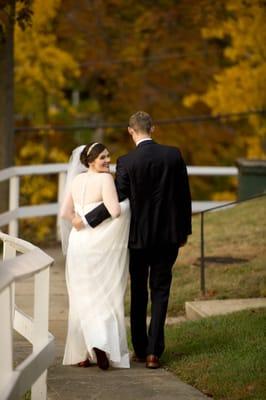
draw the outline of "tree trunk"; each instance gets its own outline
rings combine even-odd
[[[14,143],[13,98],[14,87],[13,78],[14,56],[14,24],[15,4],[15,0],[11,0],[9,3],[9,15],[6,27],[6,34],[4,39],[0,40],[0,170],[13,165],[14,161]],[[1,183],[0,211],[7,211],[8,191],[8,184]]]

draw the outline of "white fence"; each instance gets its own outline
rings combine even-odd
[[[67,164],[47,164],[43,165],[35,165],[29,166],[11,167],[4,170],[0,171],[0,182],[7,180],[9,180],[9,211],[0,214],[0,227],[9,224],[9,234],[13,236],[18,236],[18,219],[22,218],[53,215],[57,215],[58,211],[58,206],[62,196],[66,176]],[[57,203],[46,204],[31,206],[26,206],[20,207],[19,203],[20,191],[20,177],[27,175],[44,175],[47,174],[58,174],[58,180]],[[238,176],[238,171],[236,167],[196,167],[188,166],[188,174],[191,176]],[[228,203],[225,201],[221,202],[207,201],[192,201],[192,210],[194,213],[220,205]],[[110,170],[115,171],[115,165],[112,165]]]
[[[0,346],[0,400],[15,400],[20,399],[27,390],[31,388],[31,400],[43,400],[47,398],[47,387],[46,383],[47,369],[53,361],[55,352],[54,337],[48,332],[49,286],[49,272],[53,259],[37,247],[27,242],[17,238],[12,237],[0,232],[0,238],[3,242],[3,261],[0,262],[0,305],[1,323]],[[15,282],[34,276],[34,314],[33,318],[29,316],[15,306]],[[18,366],[14,367],[13,352],[13,328],[33,345],[32,353],[25,359]],[[22,253],[17,257],[17,252]]]

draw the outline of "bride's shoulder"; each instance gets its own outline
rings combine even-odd
[[[74,185],[78,183],[83,181],[85,179],[86,175],[86,173],[84,172],[82,173],[81,173],[75,176],[75,177],[72,182],[72,185]]]
[[[114,179],[111,173],[102,173],[101,172],[100,177],[103,183],[114,182]]]
[[[104,172],[100,174],[101,178],[104,180],[113,180],[113,177],[111,173],[107,172]]]

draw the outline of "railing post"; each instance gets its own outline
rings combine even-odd
[[[39,350],[39,348],[46,344],[48,340],[48,329],[49,307],[49,268],[47,268],[40,272],[35,275],[34,296],[34,317],[33,340],[33,352]],[[47,400],[47,387],[46,383],[47,377],[47,369],[39,377],[32,386],[31,397],[32,400]]]
[[[19,208],[19,178],[18,176],[14,176],[10,178],[9,195],[9,210],[11,211]],[[9,222],[9,229],[8,231],[9,235],[13,236],[18,237],[18,222],[17,217]]]
[[[6,382],[8,381],[12,373],[13,369],[13,334],[12,311],[12,294],[11,287],[9,286],[0,292],[0,298],[1,320],[1,329],[0,352],[1,355],[0,360],[0,394],[5,388]]]
[[[3,249],[3,260],[5,260],[10,259],[16,257],[16,249],[8,243],[6,242],[4,242]],[[14,282],[10,285],[11,301],[11,308],[12,312],[11,317],[12,315],[12,322],[14,318],[15,308],[15,282]]]
[[[66,179],[66,172],[60,172],[58,178],[58,188],[57,201],[60,208],[63,198],[65,185]],[[61,237],[60,231],[60,227],[59,212],[57,214],[56,230],[57,228],[57,240],[60,241]]]
[[[205,268],[204,243],[204,212],[202,212],[200,213],[201,217],[201,230],[200,228],[201,236],[201,257],[200,278],[201,292],[204,297],[205,295]]]

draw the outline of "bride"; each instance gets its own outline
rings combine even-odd
[[[68,365],[77,364],[84,367],[89,366],[91,362],[96,362],[101,369],[106,369],[110,366],[122,368],[129,368],[129,358],[124,317],[124,297],[128,275],[128,241],[130,217],[129,200],[119,203],[113,178],[109,171],[110,156],[106,147],[100,143],[94,143],[89,145],[79,147],[73,151],[69,166],[64,199],[60,210],[63,251],[66,251],[66,279],[69,298],[69,310],[68,329],[63,364]],[[76,214],[83,215],[90,211],[103,201],[111,217],[96,228],[87,227],[79,232],[70,225]]]

